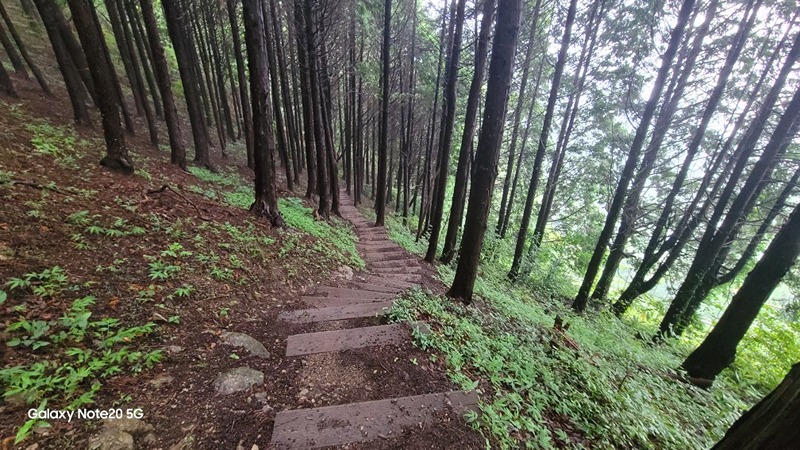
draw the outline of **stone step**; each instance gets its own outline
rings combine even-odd
[[[401,246],[391,243],[368,243],[370,244],[360,242],[356,244],[357,248],[365,252],[394,252],[403,250]]]
[[[362,278],[366,281],[364,282],[376,285],[380,285],[382,284],[387,286],[400,288],[404,290],[410,288],[418,287],[418,283],[411,281],[404,281],[395,277],[389,277],[374,275],[367,275]]]
[[[327,297],[358,299],[362,298],[367,299],[390,299],[395,295],[391,293],[383,293],[354,289],[324,286],[317,288],[317,291],[321,293],[328,293]]]
[[[388,285],[385,283],[378,284],[374,284],[366,282],[359,282],[349,281],[348,285],[363,291],[368,291],[373,292],[384,293],[397,294],[406,289],[402,287]]]
[[[319,308],[343,306],[364,303],[384,302],[395,296],[390,296],[389,298],[382,296],[369,298],[361,297],[357,298],[337,297],[309,296],[302,296],[301,300],[314,308]]]
[[[461,415],[468,411],[478,411],[478,395],[473,391],[452,391],[446,392],[370,401],[318,408],[299,409],[280,412],[275,417],[270,447],[278,449],[313,448],[343,445],[380,439],[388,439],[401,435],[404,429],[422,427],[432,424],[439,418],[449,415]]]
[[[363,252],[362,256],[365,260],[376,261],[385,261],[401,259],[407,259],[410,255],[406,252],[402,250],[396,250],[398,251],[382,252],[369,252],[367,251]]]
[[[286,357],[340,351],[351,349],[392,344],[400,344],[410,339],[411,331],[408,324],[399,323],[393,324],[347,329],[300,334],[289,336],[287,340]]]
[[[373,273],[374,276],[382,278],[389,281],[396,281],[411,284],[415,286],[419,285],[423,282],[421,273]]]
[[[316,308],[283,312],[279,314],[278,319],[286,322],[295,323],[308,323],[339,320],[368,317],[374,317],[391,308],[393,301],[362,303],[343,306],[320,308]]]
[[[369,262],[369,266],[373,268],[383,268],[406,267],[417,267],[421,260],[414,258],[403,258],[401,259]]]
[[[371,269],[371,273],[383,276],[384,275],[422,275],[424,269],[420,266],[410,266],[408,267],[378,267]]]

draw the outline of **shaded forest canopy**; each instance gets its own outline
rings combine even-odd
[[[764,404],[781,403],[798,383],[783,379],[800,357],[800,278],[794,265],[800,250],[800,8],[796,1],[462,0],[225,0],[4,0],[0,7],[0,96],[9,136],[4,143],[0,190],[92,197],[77,186],[44,183],[29,177],[45,166],[26,162],[14,145],[33,146],[32,156],[52,158],[57,169],[116,180],[164,181],[146,189],[145,199],[170,194],[200,223],[213,229],[230,207],[261,231],[233,231],[255,247],[279,241],[328,255],[323,263],[361,265],[351,235],[339,218],[343,192],[394,240],[435,268],[448,288],[445,297],[416,291],[389,313],[395,320],[431,319],[447,332],[421,345],[444,355],[444,369],[457,386],[483,389],[482,417],[469,420],[491,443],[505,448],[537,441],[539,446],[704,447],[720,439],[739,414],[780,384]],[[27,302],[46,304],[67,290],[67,277],[55,261],[47,267],[3,268],[0,290],[8,346],[34,353],[67,338],[45,338],[57,325],[19,308]],[[20,375],[34,370],[3,361],[4,396],[25,395],[24,403],[57,402],[75,408],[82,400],[53,396],[53,386],[29,387]],[[71,235],[75,250],[84,250],[88,234],[134,236],[150,232],[123,219],[111,225],[83,210],[71,212],[65,222],[87,231]],[[652,404],[641,423],[620,425],[603,413],[630,421],[635,400],[624,391],[640,389],[653,401],[678,391],[686,413],[702,416],[691,426]],[[179,272],[182,244],[149,258],[149,278],[163,282]],[[140,321],[131,329],[109,324],[124,339],[145,339],[157,325]],[[25,220],[39,220],[44,200],[9,196],[8,205],[26,204]],[[159,363],[159,352],[142,353],[119,371],[138,372]],[[88,312],[95,299],[89,294],[71,304],[71,321]],[[62,103],[60,122],[41,121],[47,102]],[[38,422],[13,423],[18,441],[28,437]],[[233,264],[210,275],[226,283],[241,266]],[[746,437],[748,415],[738,422],[727,439]],[[100,390],[81,378],[69,390],[94,393]],[[16,223],[10,212],[2,212],[0,223]],[[190,295],[177,284],[170,298]],[[84,165],[92,157],[109,172]],[[785,433],[778,411],[774,433]],[[308,237],[285,237],[296,229]],[[321,250],[329,237],[332,254]],[[561,390],[574,396],[555,400]]]

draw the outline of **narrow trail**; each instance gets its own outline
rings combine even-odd
[[[280,411],[275,418],[270,448],[283,449],[350,446],[369,448],[413,447],[416,441],[419,447],[435,447],[458,445],[458,433],[436,433],[436,427],[446,427],[468,410],[477,410],[477,395],[473,392],[448,390],[448,382],[422,383],[401,369],[393,368],[391,362],[408,357],[412,327],[419,327],[420,332],[428,332],[425,323],[381,325],[378,316],[391,307],[393,301],[402,291],[423,284],[431,276],[430,269],[389,239],[385,229],[366,220],[354,206],[350,197],[342,191],[340,212],[344,218],[352,223],[359,238],[358,249],[367,264],[367,273],[356,273],[344,283],[332,281],[318,287],[312,295],[301,298],[310,308],[281,313],[278,319],[290,323],[312,325],[314,331],[288,336],[286,348],[286,358],[302,358],[303,367],[296,384],[301,402],[324,406]],[[388,351],[389,364],[384,363]]]

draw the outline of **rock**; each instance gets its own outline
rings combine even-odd
[[[149,384],[153,387],[157,389],[166,384],[168,384],[174,381],[174,377],[167,375],[163,375],[149,381]]]
[[[341,266],[337,269],[337,275],[347,280],[352,280],[354,273],[353,269],[348,266],[345,265]]]
[[[269,353],[266,349],[264,345],[257,340],[246,334],[234,332],[223,332],[221,337],[223,342],[230,345],[243,348],[245,349],[255,356],[269,357]]]
[[[122,430],[115,428],[106,428],[99,433],[90,437],[89,439],[88,448],[91,450],[134,450],[134,439],[132,435]]]
[[[253,395],[253,396],[256,400],[258,402],[262,404],[266,404],[267,402],[267,393],[265,392],[258,392]]]
[[[180,353],[180,352],[184,351],[184,348],[180,346],[175,345],[171,345],[167,347],[168,352],[174,354]]]
[[[219,375],[213,382],[215,389],[219,394],[227,395],[246,390],[253,386],[263,384],[265,375],[261,372],[247,367],[238,367],[230,370]]]
[[[124,418],[120,418],[116,419],[107,419],[103,420],[103,426],[107,429],[117,429],[134,435],[147,433],[153,431],[153,426],[140,419]]]
[[[299,396],[304,397],[304,396],[308,395],[309,391],[308,389],[301,389],[299,393]]]
[[[0,242],[0,261],[6,261],[10,260],[15,257],[16,252],[11,248],[4,242]]]

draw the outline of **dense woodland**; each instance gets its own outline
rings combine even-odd
[[[36,79],[46,96],[63,83],[77,127],[102,127],[107,152],[100,164],[125,177],[138,167],[126,144],[133,134],[147,134],[152,145],[170,149],[168,164],[209,168],[242,141],[254,179],[251,213],[277,227],[286,226],[278,203],[279,189],[294,192],[312,202],[317,221],[339,215],[341,187],[362,207],[374,208],[376,226],[396,217],[408,238],[425,247],[425,261],[455,270],[446,296],[468,305],[476,301],[475,278],[487,271],[502,272],[506,282],[567,305],[584,316],[612,314],[624,320],[650,321],[651,334],[638,336],[656,346],[688,340],[696,347],[677,368],[685,381],[707,388],[737,360],[737,349],[758,324],[760,344],[786,357],[769,368],[780,376],[762,384],[771,389],[800,357],[797,346],[783,348],[787,338],[770,337],[759,324],[778,323],[798,336],[800,278],[791,269],[800,251],[800,140],[800,8],[795,1],[484,0],[480,1],[356,0],[138,0],[21,0],[26,17],[46,31],[61,79],[48,81],[31,58],[17,28],[30,26],[3,15],[0,37],[10,69],[0,64],[0,87],[8,99],[17,95],[12,77]],[[795,442],[800,373],[795,367],[778,389],[736,423],[718,448],[775,448]]]

